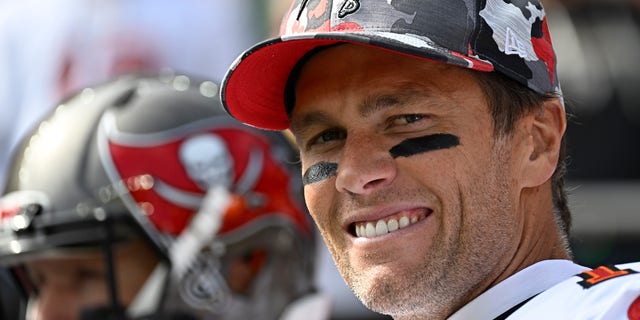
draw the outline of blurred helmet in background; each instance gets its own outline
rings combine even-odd
[[[290,302],[313,291],[314,238],[311,224],[304,207],[296,152],[282,133],[257,130],[243,125],[230,118],[219,105],[218,84],[181,75],[127,75],[110,82],[83,90],[61,103],[24,142],[14,160],[6,192],[0,201],[0,264],[9,266],[27,297],[37,296],[38,288],[24,266],[31,261],[98,250],[105,255],[111,302],[82,311],[88,319],[120,312],[128,318],[158,317],[163,319],[172,317],[224,319],[276,319]],[[115,287],[127,287],[119,282],[116,249],[123,244],[140,240],[156,257],[138,293],[128,302]]]

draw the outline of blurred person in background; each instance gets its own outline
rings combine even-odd
[[[327,319],[330,310],[329,300],[314,289],[314,232],[301,198],[301,184],[294,149],[282,133],[260,131],[243,125],[229,117],[219,104],[218,87],[215,82],[168,74],[164,75],[130,75],[82,90],[64,101],[24,139],[12,165],[5,195],[0,200],[0,264],[7,267],[26,302],[19,318],[41,319]]]

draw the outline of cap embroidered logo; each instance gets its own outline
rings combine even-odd
[[[360,5],[359,0],[346,0],[341,7],[338,13],[338,18],[343,18],[349,14],[351,14],[355,12],[359,9]]]
[[[511,28],[507,28],[506,31],[505,50],[505,54],[509,55],[516,54],[522,58],[526,58],[528,57],[524,42],[519,39],[516,33],[513,32]]]

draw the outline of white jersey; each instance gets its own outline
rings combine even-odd
[[[307,320],[323,320],[330,319],[332,305],[332,301],[329,296],[321,293],[315,293],[303,297],[295,301],[286,308],[280,318],[280,320],[298,320],[302,319]]]
[[[537,263],[515,274],[488,290],[466,305],[448,319],[454,320],[465,319],[489,320],[494,319],[543,319],[547,320],[558,319],[566,320],[571,319],[587,320],[585,319],[640,320],[640,262],[590,269],[565,260],[549,260]]]

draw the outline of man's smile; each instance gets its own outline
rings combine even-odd
[[[349,230],[352,235],[358,238],[373,238],[388,234],[407,227],[421,221],[427,217],[432,213],[432,210],[427,208],[418,208],[414,209],[401,211],[391,216],[388,216],[380,219],[369,221],[361,221],[353,223],[349,226]]]

